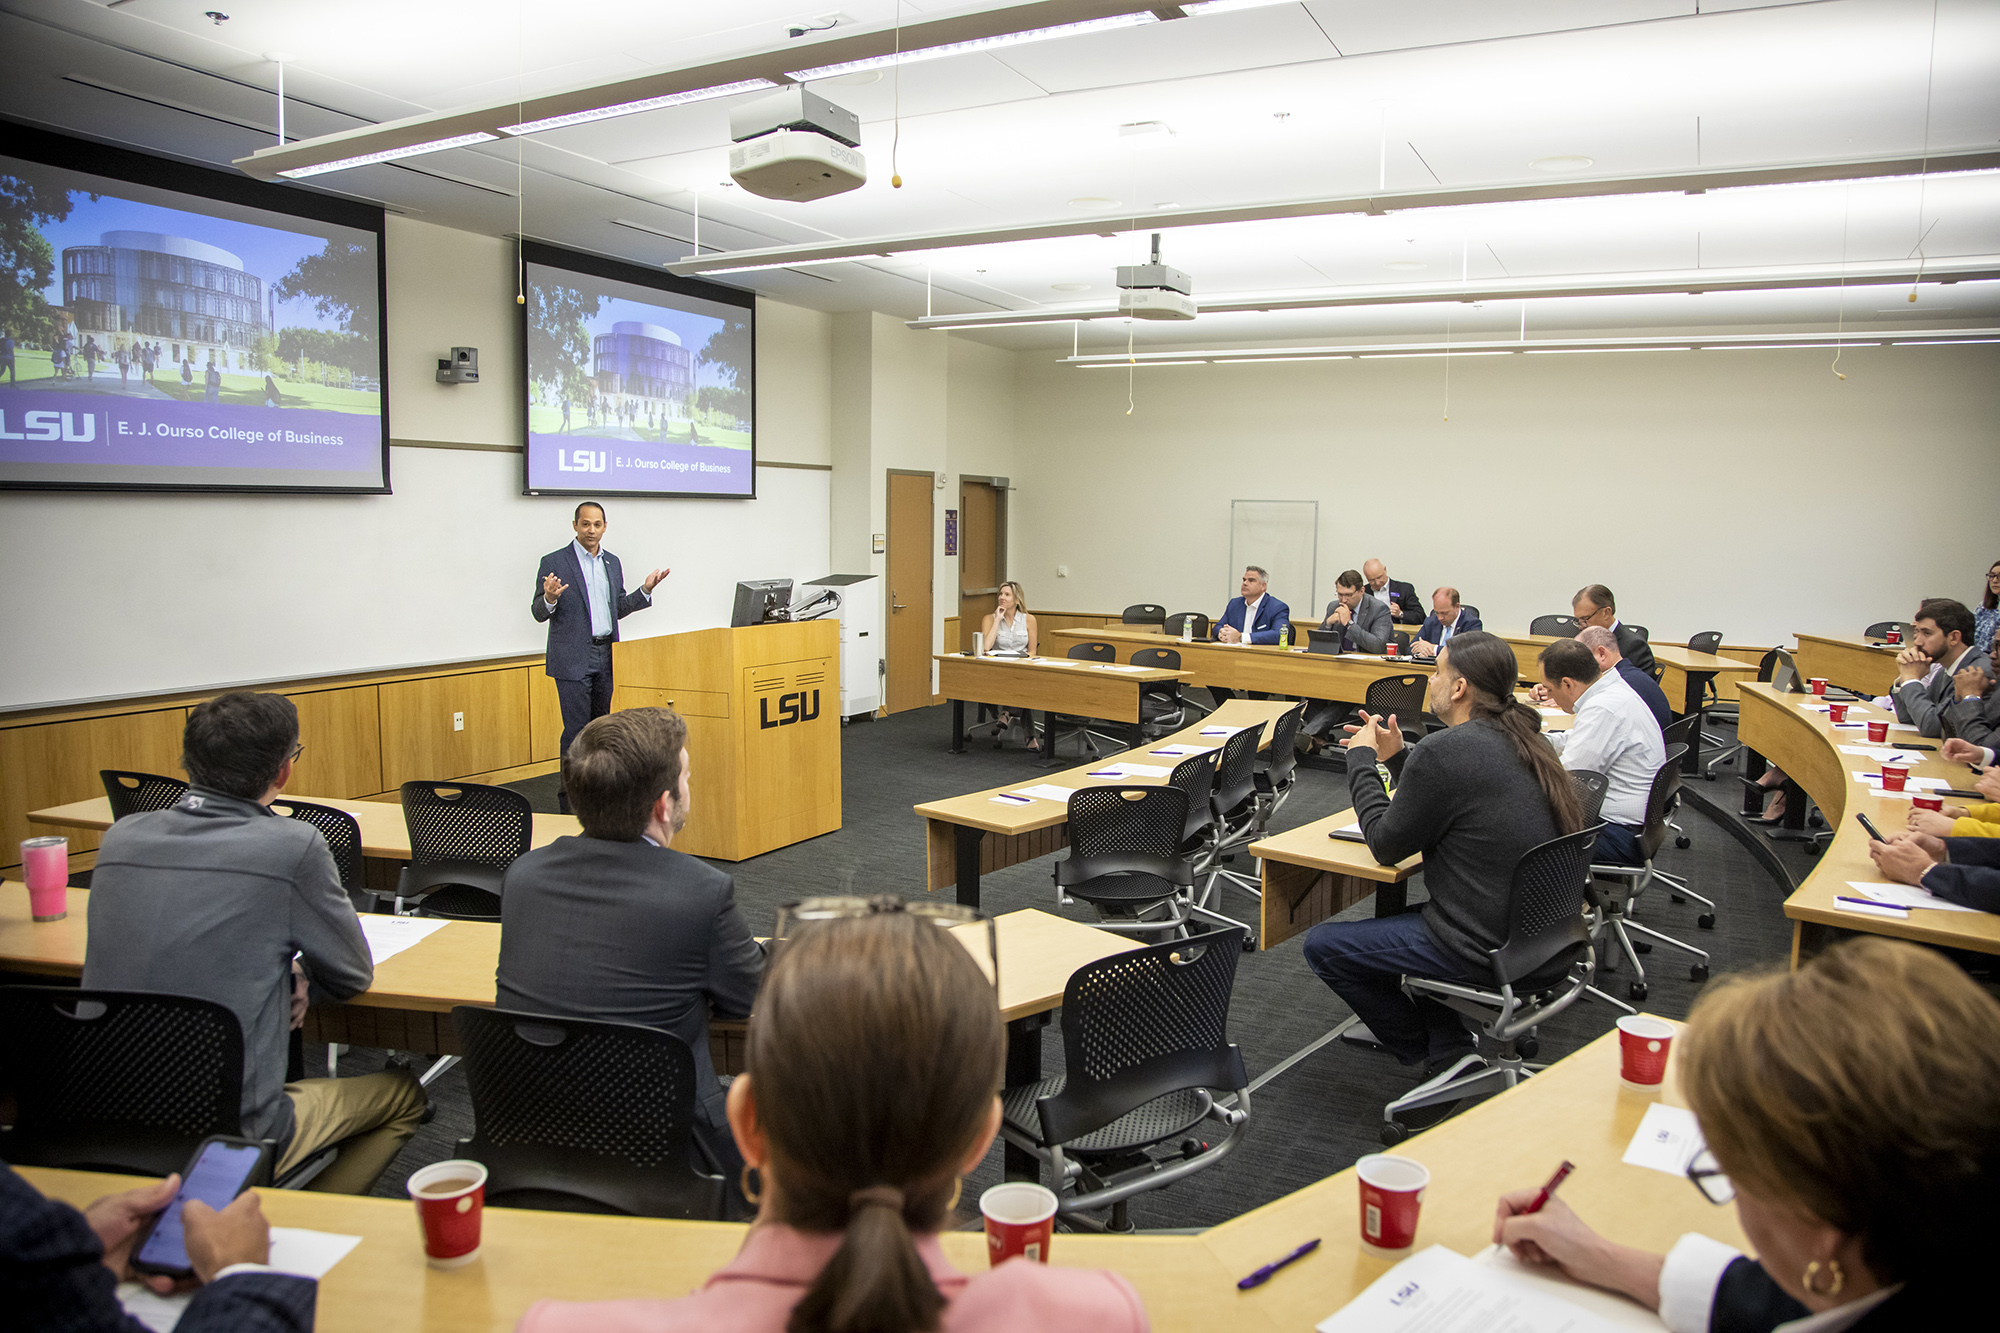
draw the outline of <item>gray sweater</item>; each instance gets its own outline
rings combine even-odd
[[[1489,951],[1500,947],[1507,937],[1513,868],[1524,851],[1560,833],[1541,787],[1497,722],[1480,718],[1431,735],[1409,753],[1393,801],[1386,791],[1372,750],[1357,746],[1347,751],[1352,804],[1371,851],[1386,866],[1421,851],[1425,884],[1430,900],[1421,910],[1425,923],[1441,944],[1481,971],[1490,967]]]
[[[344,1000],[367,989],[372,980],[372,957],[327,845],[317,829],[246,800],[195,787],[171,809],[128,816],[116,822],[105,837],[91,882],[83,987],[179,994],[217,1001],[235,1012],[243,1033],[242,1134],[287,1143],[295,1127],[292,1107],[283,1090],[288,1055],[292,958],[297,952],[308,977],[332,999]]]

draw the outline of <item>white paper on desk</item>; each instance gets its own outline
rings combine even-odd
[[[1865,897],[1882,903],[1894,903],[1904,907],[1957,912],[1977,912],[1977,909],[1941,899],[1920,887],[1878,882],[1848,881],[1849,886]]]
[[[1869,915],[1898,920],[1908,920],[1909,908],[1882,906],[1865,903],[1843,901],[1837,898],[1833,905],[1834,909],[1841,912],[1860,915]]]
[[[1846,754],[1870,758],[1882,763],[1901,764],[1914,764],[1924,758],[1920,753],[1868,746],[1840,745],[1839,750]]]
[[[1537,707],[1537,711],[1541,716],[1548,717],[1558,717],[1567,716],[1566,710],[1558,708],[1549,708]]]
[[[1648,1106],[1640,1124],[1621,1159],[1624,1163],[1677,1176],[1684,1175],[1688,1164],[1705,1144],[1696,1117],[1687,1109],[1656,1102]]]
[[[1015,796],[1006,794],[1000,794],[989,798],[990,801],[1017,808],[1021,806],[1033,804],[1032,798]]]
[[[361,1242],[362,1237],[290,1227],[271,1227],[268,1266],[281,1272],[317,1279],[322,1277]],[[156,1333],[171,1333],[194,1296],[190,1291],[161,1297],[135,1281],[126,1281],[117,1287],[118,1300],[128,1314]]]
[[[1510,1279],[1586,1310],[1618,1328],[1659,1333],[1665,1326],[1656,1313],[1623,1296],[1576,1282],[1553,1269],[1537,1268],[1521,1263],[1506,1247],[1493,1245],[1473,1256],[1472,1263],[1506,1275]]]
[[[1906,777],[1906,788],[1920,790],[1942,790],[1948,787],[1950,783],[1943,779],[1910,775]],[[1853,771],[1852,775],[1855,780],[1869,783],[1872,786],[1879,788],[1881,780],[1880,774],[1876,772]],[[1895,795],[1891,792],[1882,792],[1878,794]]]
[[[1047,784],[1036,785],[1019,789],[1009,794],[1018,795],[1065,804],[1076,789]]]
[[[1181,744],[1155,748],[1147,753],[1157,756],[1172,757],[1182,757],[1206,753],[1220,747],[1204,745]]]
[[[450,922],[442,919],[397,916],[378,913],[365,913],[360,915],[362,929],[369,946],[373,963],[378,966],[386,960],[411,947]]]
[[[1920,727],[1910,724],[1892,723],[1888,726],[1890,731],[1896,731],[1907,732],[1913,734],[1920,734]]]
[[[1441,1245],[1434,1245],[1395,1266],[1341,1310],[1315,1325],[1319,1333],[1610,1333],[1620,1326],[1491,1265],[1480,1265]]]
[[[1172,771],[1168,767],[1125,762],[1119,762],[1106,765],[1098,769],[1089,770],[1089,776],[1096,777],[1112,776],[1117,777],[1158,777],[1167,775]]]
[[[1141,666],[1116,664],[1099,664],[1101,669],[1105,670],[1130,673],[1142,672],[1155,669]]]
[[[1232,736],[1237,732],[1247,728],[1222,725],[1203,727],[1199,734],[1205,736]]]

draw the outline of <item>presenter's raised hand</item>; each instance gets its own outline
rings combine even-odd
[[[552,602],[556,602],[566,590],[568,585],[562,583],[555,574],[550,573],[544,576],[542,587],[545,600]]]
[[[656,586],[671,573],[671,569],[655,569],[649,573],[642,584],[642,590],[650,595]]]

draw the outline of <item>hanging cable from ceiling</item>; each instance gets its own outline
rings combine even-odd
[[[1930,145],[1938,12],[1938,0],[1933,0],[1933,6],[1927,72],[1922,157],[1919,175],[1919,194],[1916,226],[1919,232],[1917,244],[1918,269],[1907,298],[1910,303],[1917,302],[1917,285],[1921,283],[1923,267],[1926,259],[1922,247],[1929,230],[1924,227],[1923,218],[1927,181],[1928,150]]]
[[[525,305],[525,253],[523,135],[515,135],[514,140],[516,146],[517,188],[517,305]],[[525,122],[524,97],[525,24],[525,0],[517,0],[517,123]]]
[[[892,169],[891,182],[892,188],[901,189],[903,182],[898,166],[898,157],[900,142],[900,75],[901,0],[896,0],[894,45],[895,61],[892,67],[892,144],[891,161]]]

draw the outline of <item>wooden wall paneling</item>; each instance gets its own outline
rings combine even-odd
[[[287,789],[318,796],[352,799],[384,790],[381,750],[381,732],[377,685],[286,694],[298,709],[301,741],[305,746]]]
[[[403,681],[379,686],[382,741],[383,789],[394,790],[407,780],[446,779],[522,766],[529,762],[530,735],[528,681],[531,668],[505,670]],[[454,713],[464,713],[464,730],[454,731]]]
[[[529,757],[531,762],[555,761],[559,759],[562,722],[559,700],[554,680],[537,664],[527,670],[530,717],[530,740]]]
[[[26,817],[28,811],[103,795],[99,771],[106,768],[184,776],[179,760],[187,710],[181,707],[0,730],[0,866],[11,868],[20,864],[19,842],[24,838],[56,832],[69,837],[72,853],[96,849],[102,836],[92,831],[31,828]]]
[[[961,627],[962,621],[960,616],[946,617],[942,622],[941,644],[943,652],[970,652],[972,648],[971,632],[962,632]],[[978,622],[974,621],[972,632],[976,632]]]

